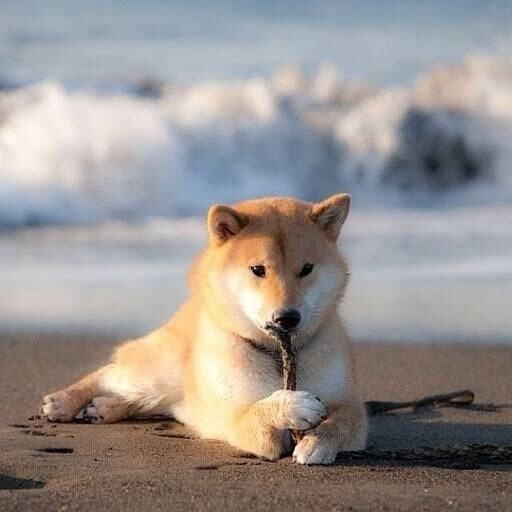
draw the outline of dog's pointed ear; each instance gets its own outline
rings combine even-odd
[[[330,197],[321,202],[314,204],[310,216],[313,221],[321,228],[332,241],[336,242],[343,224],[348,214],[350,205],[350,194],[339,194]]]
[[[213,205],[209,210],[207,218],[207,224],[210,241],[216,245],[220,246],[230,238],[234,236],[248,224],[248,218],[234,209],[224,205]]]

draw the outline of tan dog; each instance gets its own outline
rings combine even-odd
[[[203,437],[223,440],[240,449],[273,460],[291,452],[292,446],[289,429],[305,431],[293,452],[294,460],[302,464],[330,464],[339,451],[363,449],[366,441],[367,423],[365,408],[355,386],[347,335],[337,308],[347,282],[347,266],[336,245],[340,229],[348,214],[350,197],[343,193],[316,204],[281,198],[270,198],[244,202],[232,207],[216,205],[208,213],[209,244],[199,255],[190,272],[191,297],[167,324],[143,338],[125,343],[115,351],[112,362],[67,388],[44,397],[42,411],[50,421],[71,422],[79,412],[93,423],[110,423],[133,416],[163,414],[171,416],[196,430]],[[271,323],[290,332],[298,355],[297,391],[284,391],[276,358],[277,344],[266,330]]]

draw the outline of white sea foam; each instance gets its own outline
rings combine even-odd
[[[69,91],[55,81],[0,93],[0,226],[57,223],[79,223],[118,218],[134,219],[152,216],[178,216],[200,213],[212,202],[230,202],[249,196],[284,194],[313,199],[346,188],[355,194],[357,203],[458,202],[497,203],[512,200],[512,144],[512,62],[486,56],[472,56],[461,65],[435,69],[420,78],[412,88],[375,90],[366,85],[342,83],[333,67],[323,67],[311,82],[291,68],[273,77],[240,82],[206,82],[186,87],[165,85],[157,98],[145,98],[135,95]]]

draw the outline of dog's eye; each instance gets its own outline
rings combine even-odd
[[[249,267],[253,274],[258,277],[261,278],[265,277],[266,271],[265,272],[265,267],[262,265],[255,265],[257,266],[253,266]]]
[[[301,270],[298,275],[299,278],[302,278],[310,274],[312,271],[314,267],[314,265],[309,263],[306,263]]]

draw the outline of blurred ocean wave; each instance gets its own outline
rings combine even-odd
[[[3,2],[0,20],[0,329],[114,331],[124,336],[142,333],[167,319],[186,297],[186,270],[206,238],[203,215],[210,204],[266,195],[286,195],[313,200],[341,191],[352,192],[353,207],[339,242],[349,260],[353,278],[341,307],[355,338],[371,340],[512,343],[512,252],[512,64],[510,40],[512,5],[509,0],[464,0],[417,2],[364,0],[272,1],[105,0]]]
[[[356,206],[503,204],[512,201],[512,60],[476,54],[458,65],[436,67],[419,77],[415,84],[407,88],[376,88],[364,83],[342,81],[333,66],[322,66],[314,77],[307,79],[298,68],[285,68],[271,77],[240,81],[209,81],[187,86],[173,83],[145,84],[131,94],[68,90],[57,82],[47,82],[0,92],[0,226],[15,227],[30,225],[93,223],[112,219],[135,220],[157,216],[169,217],[202,214],[209,204],[265,195],[290,195],[313,200],[340,190],[353,192]]]
[[[512,318],[509,311],[512,296],[512,206],[472,207],[446,209],[384,210],[361,209],[352,211],[341,234],[340,246],[348,259],[352,275],[345,299],[340,306],[352,334],[358,339],[378,341],[512,343]],[[206,239],[205,221],[200,218],[154,218],[131,222],[109,221],[97,225],[77,226],[51,226],[11,230],[0,235],[0,328],[17,330],[90,331],[114,332],[121,336],[140,334],[166,321],[187,297],[186,277],[189,266]]]

